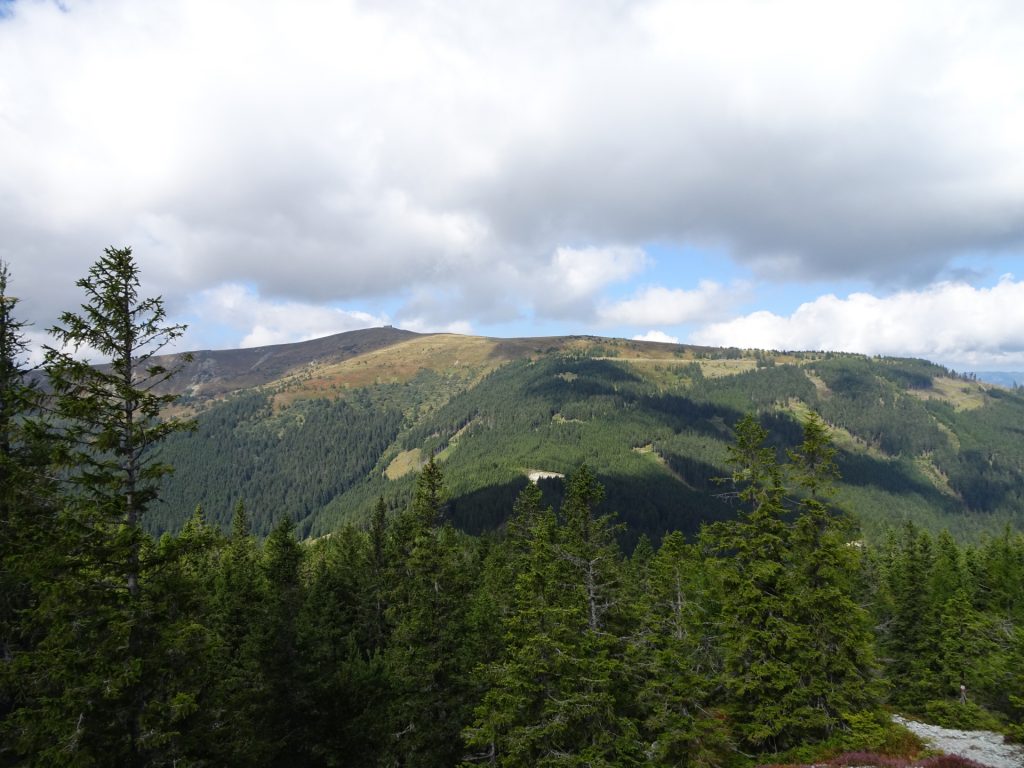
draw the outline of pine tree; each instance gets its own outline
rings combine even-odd
[[[41,393],[31,380],[24,361],[28,351],[23,329],[28,325],[14,315],[19,300],[10,294],[10,276],[6,263],[0,260],[0,764],[4,764],[8,749],[14,749],[22,739],[13,711],[40,692],[28,684],[30,678],[23,673],[25,656],[35,650],[40,639],[40,627],[28,620],[38,608],[40,583],[46,578],[52,558],[48,555],[58,550],[54,543],[55,489],[48,470],[50,445],[39,427]]]
[[[160,298],[139,299],[139,271],[129,249],[108,249],[78,284],[87,297],[80,314],[66,311],[50,332],[59,346],[46,348],[46,370],[52,392],[50,399],[58,435],[58,457],[69,486],[53,526],[56,539],[40,558],[39,600],[32,617],[42,637],[21,670],[38,684],[33,706],[23,707],[17,717],[24,743],[42,759],[77,765],[95,761],[131,766],[144,764],[147,750],[162,738],[142,731],[143,716],[158,685],[150,678],[145,660],[159,655],[145,644],[161,634],[146,623],[154,619],[144,598],[143,550],[151,545],[142,527],[142,517],[157,494],[159,481],[170,469],[154,460],[154,449],[164,437],[189,425],[172,419],[161,419],[161,409],[175,398],[154,391],[175,372],[156,363],[152,356],[183,333],[182,325],[165,325],[165,312]],[[86,348],[110,360],[105,366],[93,366],[71,354]]]
[[[445,486],[439,465],[431,459],[418,476],[413,505],[395,522],[394,573],[389,598],[388,615],[392,630],[385,661],[394,697],[390,715],[389,757],[397,766],[456,764],[462,752],[459,734],[469,716],[470,660],[466,655],[466,613],[477,564],[463,553],[464,542],[444,519]]]
[[[800,634],[793,637],[794,666],[799,670],[800,684],[791,694],[790,706],[800,720],[804,739],[824,738],[845,726],[845,715],[878,709],[881,694],[874,657],[874,643],[868,614],[853,598],[857,550],[846,545],[847,521],[833,514],[825,501],[834,491],[832,484],[839,475],[828,430],[818,416],[812,412],[804,422],[804,442],[789,454],[791,476],[802,493],[791,535],[792,563],[788,571],[792,619]]]
[[[648,760],[658,766],[719,766],[732,749],[729,729],[723,712],[714,707],[713,690],[718,683],[717,664],[711,641],[712,630],[710,612],[713,608],[707,571],[695,547],[686,544],[681,533],[674,532],[666,536],[649,565],[650,573],[641,601],[641,630],[635,641],[630,661],[641,670],[643,680],[639,698],[642,703]]]
[[[786,571],[791,559],[790,532],[784,521],[782,475],[773,450],[763,445],[768,432],[750,415],[736,425],[736,444],[730,448],[729,459],[733,467],[732,480],[737,487],[736,498],[750,506],[737,521],[716,524],[704,530],[708,544],[723,556],[717,565],[723,582],[722,627],[724,681],[739,737],[756,749],[780,749],[792,744],[791,732],[801,724],[788,703],[800,681],[799,672],[792,662],[792,640],[801,634],[793,619],[789,597]]]
[[[933,544],[930,536],[909,522],[904,525],[889,567],[890,590],[892,594],[892,615],[883,637],[887,676],[892,686],[891,701],[901,706],[920,709],[928,701],[940,697],[940,683],[941,663],[937,641],[938,635],[938,617],[928,589],[934,561]]]
[[[551,509],[540,510],[540,491],[529,485],[520,496],[509,527],[512,547],[518,552],[512,607],[504,621],[505,653],[487,668],[488,690],[476,710],[474,724],[463,733],[477,757],[504,766],[607,766],[636,764],[640,760],[641,738],[627,711],[630,695],[623,657],[624,642],[608,630],[617,623],[618,593],[622,567],[609,516],[595,516],[594,509],[603,497],[603,489],[587,466],[582,466],[569,478],[560,522]]]
[[[261,650],[265,633],[263,607],[267,591],[264,574],[260,566],[260,551],[252,535],[244,503],[240,500],[236,503],[231,524],[231,534],[221,554],[214,578],[212,601],[212,623],[218,639],[216,662],[218,669],[218,683],[207,715],[217,723],[218,736],[210,745],[214,764],[237,766],[267,764],[273,752],[270,735],[261,730],[262,717],[269,690],[262,667]]]

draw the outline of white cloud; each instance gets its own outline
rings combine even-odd
[[[436,323],[424,318],[416,317],[402,319],[401,328],[421,333],[447,333],[467,335],[473,335],[473,330],[472,325],[465,321],[456,321],[445,323]]]
[[[650,330],[647,333],[633,336],[633,340],[666,343],[677,344],[681,342],[678,337],[672,336],[659,330]]]
[[[701,281],[697,289],[690,290],[665,288],[658,286],[645,288],[632,298],[602,306],[599,311],[599,316],[603,323],[638,326],[663,325],[676,325],[696,321],[706,321],[722,315],[737,298],[738,294],[746,291],[746,286],[739,286],[730,291],[714,281]]]
[[[524,273],[521,278],[526,282],[523,295],[529,297],[538,315],[552,317],[570,317],[590,319],[594,312],[594,303],[600,292],[610,285],[627,280],[644,269],[648,262],[646,255],[640,248],[614,247],[594,247],[576,248],[558,247],[545,267]]]
[[[541,276],[542,280],[549,281],[556,286],[558,291],[571,298],[590,297],[607,284],[624,280],[632,276],[646,265],[646,257],[642,250],[635,248],[599,248],[595,247],[577,248],[559,247],[553,255],[549,272]]]
[[[482,314],[489,303],[468,298],[490,288],[495,273],[533,277],[553,269],[563,289],[530,294],[538,313],[585,321],[594,316],[593,293],[641,267],[632,256],[580,267],[584,246],[635,252],[646,243],[712,243],[762,273],[797,278],[852,275],[881,284],[928,284],[957,252],[1003,252],[1024,247],[1019,191],[1024,187],[1024,79],[1024,9],[998,0],[816,2],[809,0],[694,2],[502,2],[485,0],[462,7],[404,2],[265,4],[256,13],[245,0],[89,1],[19,2],[0,21],[0,252],[34,303],[25,310],[45,324],[67,305],[71,289],[53,286],[55,275],[81,276],[104,245],[129,243],[150,259],[145,273],[173,307],[199,291],[228,283],[254,285],[263,297],[313,304],[405,295],[416,288],[451,288]],[[563,259],[550,257],[567,242],[579,246]],[[456,306],[444,322],[464,321]]]
[[[803,350],[829,350],[874,354],[921,357],[966,368],[1019,366],[1024,364],[1024,283],[1006,275],[995,287],[979,289],[963,283],[942,282],[919,291],[903,291],[884,298],[860,292],[843,299],[830,294],[801,305],[790,317],[763,311],[705,327],[690,336],[691,343],[752,348]]]
[[[229,284],[202,292],[191,309],[202,322],[212,322],[232,328],[243,334],[239,347],[253,347],[309,340],[345,331],[388,324],[387,317],[379,317],[360,311],[352,311],[293,301],[279,302],[262,299],[255,290],[236,284]]]

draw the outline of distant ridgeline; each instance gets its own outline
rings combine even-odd
[[[1016,388],[1024,386],[1024,372],[1018,371],[979,371],[972,374],[979,380],[1009,388]]]
[[[434,454],[443,467],[451,493],[450,513],[456,525],[474,534],[501,527],[531,473],[565,474],[584,461],[594,469],[608,490],[605,505],[627,523],[626,545],[644,532],[657,539],[668,530],[696,531],[703,522],[732,517],[735,511],[716,480],[727,474],[725,460],[735,424],[749,411],[759,415],[780,455],[799,440],[801,418],[813,410],[823,417],[839,450],[839,506],[855,515],[868,539],[905,520],[970,539],[1010,524],[1024,528],[1024,395],[924,361],[826,353],[781,353],[709,348],[587,337],[500,340],[456,335],[422,335],[386,328],[353,332],[301,344],[199,354],[174,384],[184,394],[182,408],[197,415],[198,433],[172,435],[161,449],[161,459],[175,466],[147,520],[152,532],[177,531],[199,503],[213,522],[226,528],[235,504],[244,500],[256,532],[264,536],[283,515],[295,520],[300,535],[321,536],[347,521],[365,519],[379,495],[392,510],[408,504],[416,471]],[[561,480],[539,479],[547,501],[559,502]]]

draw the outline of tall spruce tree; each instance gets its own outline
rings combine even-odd
[[[888,573],[892,598],[892,614],[882,637],[882,648],[885,658],[887,675],[892,687],[891,700],[897,705],[920,709],[926,701],[941,697],[941,662],[938,644],[938,615],[928,589],[934,561],[933,539],[908,520],[895,544],[896,548],[890,558]]]
[[[715,706],[713,692],[719,683],[718,662],[713,644],[712,611],[714,607],[708,573],[696,547],[686,544],[680,532],[667,535],[649,565],[649,574],[640,601],[641,613],[640,630],[635,640],[630,662],[638,668],[643,683],[639,694],[647,747],[645,751],[652,764],[662,766],[713,766],[722,764],[732,750],[731,735],[724,713]]]
[[[869,615],[854,599],[855,579],[858,567],[857,548],[847,545],[849,523],[829,508],[827,500],[834,492],[833,483],[839,476],[827,427],[813,412],[804,421],[802,445],[788,452],[790,475],[801,494],[791,536],[791,564],[788,570],[789,593],[794,627],[800,633],[793,637],[793,663],[799,671],[800,685],[792,691],[790,705],[801,721],[802,739],[821,739],[846,726],[846,715],[878,709],[881,696]]]
[[[40,597],[33,618],[43,636],[22,669],[38,685],[33,703],[17,713],[24,745],[40,760],[78,766],[96,762],[129,766],[142,765],[163,738],[142,728],[143,717],[159,683],[148,675],[145,659],[157,656],[146,644],[161,633],[151,631],[153,604],[142,598],[145,586],[143,549],[149,545],[141,523],[148,506],[156,498],[159,479],[170,470],[155,460],[154,449],[168,434],[188,427],[184,422],[161,418],[161,410],[174,399],[156,391],[174,372],[155,361],[153,356],[183,333],[183,325],[167,325],[161,298],[139,298],[139,269],[129,249],[108,248],[78,285],[86,295],[80,313],[65,312],[51,332],[58,346],[45,349],[55,429],[59,435],[58,458],[69,487],[54,527],[59,538],[43,558],[46,576],[39,585]],[[87,349],[110,361],[96,367],[74,355]]]
[[[252,534],[245,504],[239,499],[234,509],[229,538],[221,553],[214,577],[211,619],[219,641],[216,660],[218,667],[217,685],[208,714],[217,724],[217,738],[210,743],[212,763],[234,766],[268,764],[275,749],[270,734],[262,732],[261,725],[269,688],[261,663],[262,642],[265,636],[263,608],[267,592],[265,576],[260,566],[260,549]]]
[[[505,652],[485,670],[489,687],[475,711],[474,724],[463,733],[476,759],[504,766],[616,766],[637,764],[641,760],[642,744],[638,730],[628,711],[632,694],[625,671],[623,639],[611,630],[618,624],[618,596],[622,566],[609,516],[596,516],[595,508],[603,498],[603,488],[589,468],[583,465],[569,478],[559,521],[552,509],[540,509],[541,491],[530,485],[521,493],[509,525],[515,572],[512,603],[504,622]]]
[[[738,734],[744,743],[757,750],[776,750],[793,744],[792,731],[802,723],[788,704],[801,678],[793,662],[791,639],[799,635],[788,594],[787,569],[791,560],[791,533],[784,520],[782,475],[774,450],[764,445],[768,433],[753,416],[746,416],[736,425],[736,443],[728,450],[736,496],[746,507],[738,520],[713,525],[704,531],[709,546],[722,555],[717,564],[724,585],[721,622],[724,665],[724,682]]]
[[[165,325],[166,314],[161,297],[139,298],[140,271],[130,248],[109,248],[77,284],[87,296],[80,313],[64,312],[50,332],[59,346],[46,348],[46,369],[64,436],[62,457],[82,504],[91,510],[89,516],[101,527],[119,532],[120,565],[128,593],[134,597],[139,593],[139,550],[143,536],[142,519],[149,504],[157,497],[160,479],[173,469],[157,461],[153,449],[171,433],[192,428],[191,422],[161,417],[161,410],[175,401],[176,395],[158,393],[158,388],[178,371],[153,360],[156,355],[184,333],[185,325]],[[110,361],[105,365],[95,365],[75,354],[85,350]]]
[[[40,583],[47,573],[48,553],[54,550],[54,484],[48,471],[50,446],[39,429],[41,393],[30,378],[25,361],[28,350],[24,335],[25,323],[16,317],[17,298],[10,293],[10,274],[6,263],[0,260],[0,765],[21,740],[14,709],[24,706],[25,698],[36,695],[23,672],[23,656],[35,648],[40,638],[40,627],[27,620],[38,604]]]
[[[290,517],[283,517],[273,529],[264,544],[261,563],[264,575],[265,595],[262,614],[259,659],[267,695],[261,706],[260,725],[263,736],[270,742],[273,752],[268,764],[278,766],[302,766],[308,763],[307,746],[300,738],[307,690],[295,683],[302,680],[299,650],[298,620],[305,598],[301,574],[304,552],[301,544],[296,540],[294,523]]]
[[[477,569],[475,558],[464,553],[465,542],[444,517],[446,493],[440,466],[431,458],[418,477],[412,506],[395,522],[394,573],[387,614],[393,628],[385,659],[394,697],[391,708],[388,758],[396,766],[454,765],[463,754],[459,734],[470,716],[470,672],[472,660],[467,657],[466,616]]]
[[[853,599],[857,562],[854,550],[846,545],[842,521],[831,513],[826,501],[838,474],[826,425],[813,413],[805,422],[803,443],[789,454],[788,476],[796,487],[788,491],[773,449],[763,446],[767,433],[751,415],[738,422],[736,445],[729,451],[738,498],[750,506],[739,520],[714,525],[706,531],[710,543],[722,556],[717,563],[723,582],[722,615],[725,685],[739,735],[748,746],[761,750],[778,750],[825,738],[846,725],[846,714],[878,710],[879,696],[868,616]]]

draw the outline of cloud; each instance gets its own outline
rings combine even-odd
[[[174,307],[189,295],[230,282],[254,286],[264,300],[327,303],[450,289],[483,318],[489,303],[471,298],[493,288],[495,273],[519,276],[516,287],[549,269],[564,278],[564,292],[536,290],[505,313],[535,301],[537,314],[586,321],[594,312],[589,280],[602,281],[601,270],[551,258],[560,248],[639,249],[645,243],[710,244],[764,275],[782,279],[856,277],[886,286],[925,286],[958,254],[1000,252],[1024,247],[1024,80],[1024,9],[994,0],[817,3],[810,0],[695,2],[478,2],[453,13],[445,5],[403,2],[276,4],[256,12],[242,0],[20,2],[0,17],[0,232],[0,252],[34,301],[30,314],[47,323],[73,292],[52,286],[56,275],[81,276],[105,245],[130,243],[147,259],[146,276]],[[640,268],[625,257],[603,265],[619,275]]]
[[[193,305],[192,312],[203,322],[214,322],[237,330],[244,334],[239,347],[254,347],[308,340],[345,331],[388,324],[387,318],[374,316],[366,312],[346,310],[292,301],[280,302],[263,299],[255,290],[241,285],[229,284],[202,292]],[[188,347],[187,340],[180,347]]]
[[[602,306],[599,311],[600,320],[607,324],[617,324],[637,326],[664,325],[676,325],[696,321],[706,321],[723,314],[731,303],[736,302],[738,293],[746,291],[742,286],[730,292],[714,281],[701,281],[698,288],[693,290],[673,289],[658,286],[645,288],[632,298]]]
[[[467,335],[473,334],[473,329],[470,323],[463,321],[455,321],[447,323],[436,323],[422,318],[412,317],[402,321],[401,327],[405,329],[421,333],[447,333]]]
[[[530,260],[520,263],[498,261],[486,266],[467,266],[467,274],[460,280],[452,280],[439,285],[417,286],[396,313],[396,323],[411,329],[469,327],[473,324],[467,318],[486,323],[502,323],[518,320],[532,314],[539,318],[569,319],[578,322],[592,322],[595,316],[595,305],[602,292],[610,286],[628,280],[643,270],[650,262],[642,249],[617,246],[574,248],[561,245],[553,250],[546,262]]]
[[[992,288],[976,288],[963,283],[941,282],[919,291],[902,291],[883,298],[866,293],[855,293],[844,299],[830,294],[801,305],[792,315],[782,316],[763,311],[708,326],[691,335],[690,342],[715,346],[796,350],[832,350],[872,354],[921,357],[966,368],[1019,366],[1024,364],[1024,282],[1007,275]]]
[[[679,338],[665,333],[658,330],[650,330],[647,333],[633,336],[633,340],[676,344],[680,343]]]
[[[640,248],[618,247],[613,246],[604,248],[592,247],[578,248],[560,247],[555,250],[548,265],[524,275],[529,284],[524,290],[539,315],[546,317],[573,317],[590,319],[594,311],[594,302],[599,293],[609,285],[627,280],[644,269],[648,262],[645,253]]]

